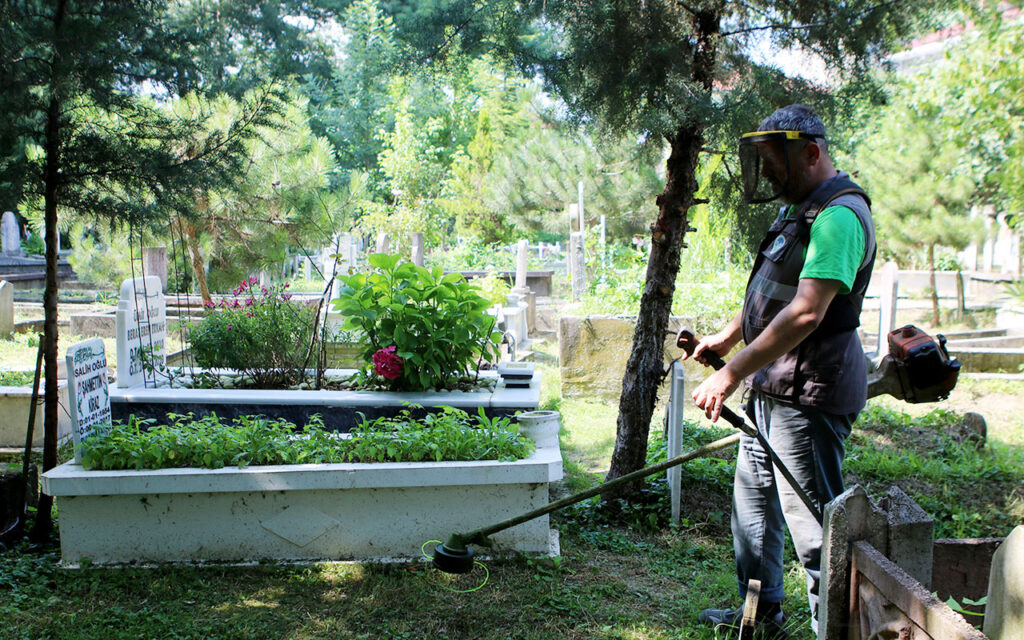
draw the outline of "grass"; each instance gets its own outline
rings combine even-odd
[[[715,639],[713,631],[696,625],[696,616],[703,607],[737,605],[728,519],[728,491],[733,453],[684,466],[685,499],[681,526],[667,526],[664,480],[654,478],[636,505],[625,513],[630,526],[623,526],[594,503],[584,503],[551,518],[561,534],[562,556],[555,560],[520,559],[487,563],[491,575],[482,588],[469,594],[452,591],[479,586],[484,579],[480,570],[457,578],[438,573],[424,563],[382,565],[362,564],[97,570],[57,570],[57,550],[20,548],[0,554],[0,615],[3,638],[252,638],[563,639],[640,640]],[[895,410],[909,407],[873,402],[848,444],[848,480],[867,483],[869,493],[876,498],[893,482],[926,499],[929,512],[943,503],[956,506],[934,514],[950,522],[940,524],[939,533],[957,530],[968,536],[1005,535],[1014,521],[1020,521],[1021,440],[1017,427],[990,420],[990,442],[979,450],[968,440],[958,440],[955,418],[916,407],[905,416]],[[544,407],[563,412],[562,442],[567,476],[559,494],[595,484],[604,476],[614,442],[616,403],[560,398],[557,364],[544,364]],[[794,640],[809,640],[803,572],[789,548],[786,559],[787,608]],[[979,404],[992,394],[1021,392],[1020,385],[969,383],[957,392]],[[717,435],[691,425],[684,449]]]
[[[38,345],[38,334],[32,333],[17,333],[6,339],[0,339],[0,369],[9,370],[30,370],[35,368]],[[69,335],[65,332],[60,332],[58,338],[58,357],[63,358],[68,348],[73,345],[91,339],[96,336],[87,336]],[[103,338],[108,367],[116,368],[117,353],[116,348],[116,339],[112,337]],[[177,332],[168,330],[165,340],[165,346],[168,353],[173,353],[180,349],[182,343]]]

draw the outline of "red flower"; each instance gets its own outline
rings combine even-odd
[[[402,359],[395,352],[397,347],[393,346],[380,349],[372,356],[374,373],[388,380],[394,380],[398,378],[402,375],[403,363]]]

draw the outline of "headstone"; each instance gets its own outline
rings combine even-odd
[[[92,436],[102,433],[108,429],[111,422],[111,411],[109,395],[106,358],[103,341],[98,337],[68,348],[66,359],[68,376],[69,402],[69,411],[71,418],[75,457],[75,463],[81,464],[81,445]]]
[[[13,294],[14,286],[10,282],[4,281],[0,281],[0,339],[7,339],[13,334],[14,326],[14,313]]]
[[[2,218],[0,218],[0,250],[4,256],[15,256],[19,257],[23,255],[21,247],[21,239],[19,227],[15,214],[11,210],[3,213]]]
[[[525,291],[527,287],[526,281],[527,279],[528,253],[529,248],[527,239],[520,239],[517,244],[517,266],[515,275],[514,290]]]
[[[411,253],[412,261],[416,266],[423,267],[424,265],[424,234],[420,232],[415,232],[411,234]]]
[[[877,356],[883,356],[888,353],[888,334],[894,329],[898,300],[898,269],[896,263],[889,261],[882,267],[882,280],[880,292],[879,327],[877,337]]]
[[[583,234],[579,232],[573,232],[570,236],[570,270],[572,282],[572,301],[579,301],[582,297],[586,287],[585,277]]]
[[[390,249],[390,238],[388,234],[382,231],[378,236],[376,241],[375,250],[376,253],[388,253]]]
[[[165,337],[166,333],[166,301],[160,287],[160,281],[155,275],[125,280],[120,287],[120,298],[116,314],[117,362],[117,382],[120,389],[140,386],[156,386],[158,373],[166,367]]]
[[[1024,640],[1024,560],[1024,525],[1017,525],[996,551],[992,559],[983,632],[991,640]]]
[[[166,247],[144,247],[142,250],[142,258],[144,274],[159,277],[161,284],[161,292],[166,293],[167,289],[167,276],[168,272],[167,259],[167,251]]]

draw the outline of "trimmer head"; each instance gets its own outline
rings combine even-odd
[[[444,572],[454,574],[463,574],[468,573],[473,569],[474,561],[474,551],[469,547],[457,536],[452,535],[446,543],[439,544],[435,547],[432,562],[434,567]]]

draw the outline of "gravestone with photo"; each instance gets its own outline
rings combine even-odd
[[[68,377],[69,405],[76,463],[81,465],[81,445],[92,436],[103,432],[108,429],[111,422],[111,411],[107,363],[103,341],[98,337],[68,348],[66,357]]]
[[[116,316],[117,356],[117,383],[119,388],[128,388],[142,385],[149,387],[156,386],[158,373],[166,367],[165,339],[166,335],[166,303],[159,277],[154,276],[126,280],[122,283]]]

